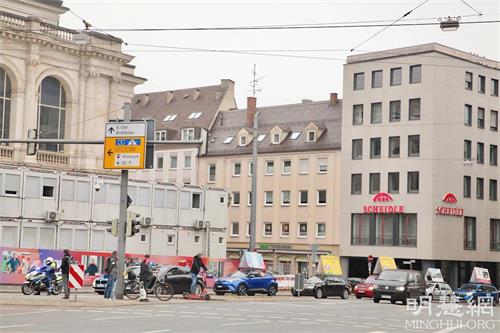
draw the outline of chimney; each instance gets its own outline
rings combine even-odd
[[[256,112],[256,98],[254,97],[247,97],[247,127],[248,127],[252,128]]]
[[[172,91],[168,91],[166,94],[166,103],[167,105],[171,103],[174,97],[174,96]]]
[[[338,102],[338,94],[336,93],[330,93],[330,101],[331,105],[336,105]]]
[[[194,89],[193,92],[193,101],[197,101],[200,96],[200,90],[198,89]]]
[[[142,102],[142,106],[146,106],[148,104],[149,100],[149,94],[145,94],[147,95],[144,95],[141,102]]]

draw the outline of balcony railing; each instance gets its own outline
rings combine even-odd
[[[69,164],[69,156],[65,153],[54,152],[44,151],[38,151],[36,157],[37,162],[44,164],[52,164],[65,165]]]
[[[0,146],[0,159],[13,159],[14,157],[14,151],[12,147],[6,146]]]

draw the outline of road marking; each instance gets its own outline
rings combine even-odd
[[[175,311],[167,310],[158,310],[158,312],[167,313],[171,313]]]
[[[164,314],[152,314],[148,315],[144,315],[134,316],[127,317],[127,319],[144,318],[153,317],[168,316],[170,315]],[[118,316],[120,317],[114,316],[112,317],[95,318],[90,320],[95,321],[112,320],[117,319],[123,319],[123,316]]]
[[[39,314],[53,312],[58,311],[56,310],[46,310],[42,311],[36,311],[30,312],[16,313],[4,314],[0,314],[0,317],[9,316],[21,315],[34,314]]]
[[[207,316],[202,317],[208,319],[213,319],[220,320],[223,318],[221,317]]]
[[[299,322],[300,324],[311,325],[320,325],[320,323],[318,322],[304,321]]]
[[[278,322],[290,324],[294,324],[296,322],[292,320],[278,320]]]
[[[295,318],[291,318],[291,319],[299,321],[305,321],[310,320],[308,318],[304,318],[294,317]]]
[[[130,314],[128,312],[116,311],[111,311],[108,313],[115,314]]]
[[[339,321],[340,323],[347,324],[352,324],[350,325],[354,324],[357,324],[357,322],[347,321]]]
[[[218,315],[218,313],[204,312],[200,312],[201,315]]]
[[[183,314],[194,314],[197,312],[189,311],[181,311],[178,313]]]
[[[12,328],[21,327],[34,326],[34,324],[21,324],[19,325],[14,325],[4,326],[0,326],[0,329]]]
[[[158,333],[165,332],[169,332],[172,330],[170,329],[164,329],[166,330],[161,330],[149,331],[141,332],[144,333]]]
[[[88,313],[102,313],[105,311],[99,310],[87,310]]]
[[[229,323],[221,324],[221,326],[226,326],[243,325],[251,325],[256,324],[269,323],[269,321],[254,321],[252,322],[247,322]]]
[[[197,316],[187,315],[183,315],[180,317],[185,318],[197,318]]]
[[[230,316],[240,316],[240,314],[230,314],[228,313],[223,315]]]
[[[347,318],[357,318],[357,316],[345,315],[341,316]]]
[[[261,318],[263,316],[259,315],[247,315],[247,317],[257,318]]]
[[[69,309],[71,310],[64,310],[67,312],[81,312],[84,310],[73,309]]]
[[[364,328],[368,328],[368,326],[362,325],[352,325],[352,327]]]
[[[285,319],[286,317],[271,316],[269,316],[266,318],[273,319]]]

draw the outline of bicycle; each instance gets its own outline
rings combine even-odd
[[[156,276],[154,276],[154,284],[150,287],[145,287],[147,293],[149,294],[154,293],[157,298],[162,301],[169,301],[173,297],[174,293],[173,287],[170,283],[162,281]],[[126,283],[124,290],[124,294],[130,299],[135,300],[139,298],[140,294],[140,283],[136,280],[131,280]]]

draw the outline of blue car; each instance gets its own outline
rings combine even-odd
[[[278,289],[278,285],[275,278],[271,274],[260,271],[252,270],[239,270],[225,277],[217,279],[213,288],[216,295],[223,295],[226,293],[236,294],[242,296],[247,295],[252,296],[257,293],[266,294],[270,296],[276,296]]]
[[[454,293],[457,298],[462,302],[469,302],[477,304],[478,300],[478,297],[491,297],[493,300],[493,305],[498,304],[499,302],[499,293],[495,286],[487,284],[475,283],[467,283],[457,289]]]

